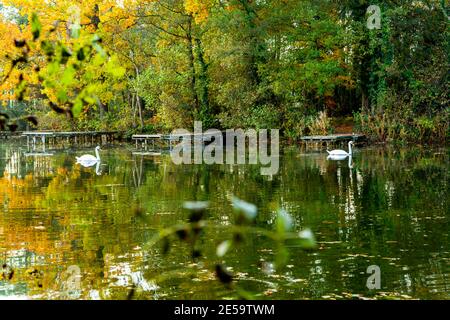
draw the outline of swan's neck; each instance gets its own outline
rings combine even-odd
[[[352,155],[352,146],[350,142],[348,145],[349,151],[349,155]]]
[[[96,147],[95,151],[97,160],[100,161],[100,156],[99,151]]]

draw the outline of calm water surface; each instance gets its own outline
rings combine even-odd
[[[0,298],[67,299],[211,299],[236,298],[240,287],[262,299],[419,298],[450,298],[450,274],[449,149],[391,149],[371,147],[357,150],[350,169],[346,161],[326,161],[326,154],[317,152],[303,152],[296,148],[286,148],[280,158],[280,173],[271,179],[260,175],[259,167],[251,165],[227,166],[173,165],[169,156],[149,156],[133,155],[129,147],[105,148],[102,152],[102,164],[97,168],[83,168],[75,164],[75,157],[94,150],[53,151],[51,156],[26,156],[26,147],[1,141],[0,148],[0,263],[8,266],[0,277]],[[208,199],[211,203],[208,213],[210,223],[225,226],[234,221],[230,199],[234,195],[256,204],[259,209],[257,225],[272,230],[277,209],[281,206],[292,214],[296,230],[311,227],[319,243],[317,250],[306,252],[294,247],[290,248],[290,260],[283,270],[273,272],[269,265],[274,259],[274,243],[259,236],[247,237],[244,244],[231,250],[222,260],[215,256],[215,246],[230,236],[224,229],[212,229],[203,235],[200,245],[204,258],[193,262],[188,247],[179,241],[173,241],[170,252],[164,256],[161,244],[147,248],[146,243],[162,228],[185,222],[188,215],[182,208],[183,201]],[[215,279],[214,265],[222,261],[231,268],[237,280],[233,287],[227,288]],[[381,290],[369,290],[366,286],[369,265],[379,265],[381,272]],[[67,286],[68,278],[80,282],[79,291]]]

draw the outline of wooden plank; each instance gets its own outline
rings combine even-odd
[[[163,154],[160,152],[134,152],[131,154],[135,155],[146,156],[160,156]]]
[[[38,153],[25,153],[25,156],[28,157],[45,157],[52,156],[55,154],[51,153],[47,153],[41,152],[42,153],[36,152]]]
[[[134,135],[133,134],[132,139],[157,139],[162,137],[162,135],[158,134],[155,134],[151,135]]]
[[[23,132],[22,135],[25,136],[53,136],[54,134],[54,132],[39,132],[35,131],[37,132]]]
[[[45,136],[52,135],[56,137],[79,136],[100,135],[111,135],[119,133],[115,131],[111,132],[103,131],[101,131],[75,132],[62,132],[42,131],[26,131],[28,132],[23,132],[22,135],[27,136]]]
[[[310,136],[306,136],[299,138],[303,141],[316,141],[314,142],[321,141],[328,141],[357,140],[364,138],[366,136],[359,134],[337,134],[333,135],[322,135]]]

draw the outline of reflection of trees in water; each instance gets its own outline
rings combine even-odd
[[[17,176],[18,178],[22,178],[21,172],[22,160],[23,162],[22,152],[19,151],[21,150],[8,148],[6,149],[5,150],[5,164],[3,172],[4,177],[5,176]]]
[[[143,169],[144,157],[142,156],[138,156],[140,157],[134,157],[132,174],[133,180],[133,184],[136,188],[142,185],[143,183],[143,173],[144,173]]]
[[[35,154],[31,155],[24,152],[21,148],[14,146],[7,146],[4,149],[4,156],[3,160],[4,164],[2,172],[3,176],[14,177],[21,179],[27,174],[31,174],[36,177],[44,177],[54,175],[54,170],[55,162],[49,155],[41,154]]]
[[[45,177],[52,176],[54,173],[54,166],[55,166],[53,158],[47,157],[36,156],[29,160],[27,161],[26,168],[26,172],[30,172],[31,171],[35,177]],[[31,166],[30,164],[31,161]]]
[[[320,239],[331,251],[341,250],[338,256],[343,255],[343,259],[314,259],[310,262],[314,267],[316,288],[329,288],[343,286],[354,287],[358,279],[348,277],[365,271],[365,268],[374,262],[381,265],[385,273],[390,274],[385,283],[390,284],[390,288],[399,287],[406,277],[414,283],[408,287],[423,290],[424,286],[420,280],[421,276],[444,278],[448,284],[449,270],[435,268],[436,272],[433,276],[428,273],[432,261],[444,261],[440,258],[449,259],[448,244],[443,253],[440,245],[448,243],[448,197],[448,159],[438,152],[405,152],[401,150],[375,149],[361,151],[355,155],[353,169],[349,170],[346,162],[326,162],[324,155],[295,155],[300,160],[293,162],[283,162],[279,178],[282,185],[284,206],[292,208],[298,222],[303,225],[314,225]],[[403,271],[403,265],[413,266],[422,260],[424,265],[411,271]],[[440,253],[429,261],[423,261],[423,257],[434,251]],[[427,285],[429,291],[434,286],[430,280]],[[360,290],[365,290],[361,280]],[[441,280],[441,288],[436,291],[443,293]]]
[[[311,226],[322,244],[322,250],[307,255],[295,254],[290,264],[295,266],[279,278],[269,280],[283,284],[285,277],[307,279],[301,292],[310,296],[319,296],[336,288],[364,292],[365,269],[371,264],[380,264],[383,274],[382,279],[389,289],[443,291],[448,285],[449,271],[443,266],[448,259],[448,196],[448,163],[438,156],[420,153],[407,153],[378,150],[363,150],[353,157],[354,167],[350,169],[347,162],[329,162],[323,154],[308,156],[295,154],[282,156],[279,174],[270,180],[260,175],[259,167],[246,165],[222,166],[193,165],[183,166],[174,165],[169,157],[131,156],[119,150],[105,159],[107,167],[103,176],[96,176],[94,172],[74,165],[71,155],[57,155],[42,164],[53,169],[38,175],[26,176],[13,182],[0,177],[0,203],[7,213],[0,216],[0,236],[9,250],[20,250],[26,242],[27,249],[38,255],[43,255],[54,268],[47,266],[50,278],[72,264],[79,264],[84,276],[85,297],[92,290],[114,288],[122,298],[129,292],[123,288],[141,277],[145,266],[149,268],[146,274],[164,273],[173,264],[184,267],[190,262],[179,249],[166,259],[162,258],[158,247],[146,252],[148,258],[143,258],[143,245],[160,227],[181,223],[186,217],[180,205],[187,200],[212,200],[209,219],[226,223],[234,217],[228,200],[232,194],[258,205],[261,226],[269,229],[275,210],[280,206],[286,208],[293,216],[296,228]],[[266,246],[265,241],[252,237],[235,258],[236,270],[247,267],[261,259],[271,261],[273,253],[257,250]],[[212,234],[204,244],[216,244],[221,238],[221,234]],[[251,277],[262,278],[254,266],[248,268]],[[34,171],[33,159],[22,160],[22,167],[29,163],[30,173]],[[186,284],[178,290],[192,291],[190,285]],[[414,266],[420,263],[420,267],[403,270],[403,266]],[[114,286],[121,279],[122,285]],[[179,282],[189,283],[188,278]]]

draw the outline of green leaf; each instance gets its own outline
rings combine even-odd
[[[31,30],[33,37],[33,41],[37,40],[40,36],[42,30],[42,26],[36,13],[33,13],[31,19]]]
[[[277,270],[281,269],[286,265],[289,260],[289,253],[287,249],[283,246],[280,246],[276,254],[275,259],[275,265]]]
[[[101,40],[99,36],[98,35],[94,35],[91,42],[92,47],[97,51],[100,56],[105,57],[106,55],[105,51],[103,49],[100,44]]]
[[[96,99],[90,96],[85,96],[84,99],[84,101],[88,102],[87,103],[92,105],[96,103]]]
[[[105,61],[105,59],[104,55],[100,54],[96,54],[94,57],[93,64],[96,66],[101,66]]]
[[[305,249],[312,249],[317,247],[317,243],[315,237],[313,233],[310,229],[307,229],[300,231],[298,235],[298,238],[300,246]]]
[[[240,287],[239,286],[236,290],[237,294],[238,294],[240,299],[243,300],[255,300],[256,298],[256,296],[251,292],[244,289]]]
[[[119,62],[116,56],[113,56],[108,62],[106,68],[107,68],[107,72],[111,74],[112,76],[116,78],[120,78],[124,76],[126,72],[126,69],[120,66]]]
[[[47,40],[43,40],[42,42],[41,40],[41,48],[48,57],[53,57],[55,53],[54,48],[51,42]]]
[[[75,39],[78,39],[80,36],[81,25],[78,22],[77,24],[73,24],[71,27],[71,37]]]
[[[49,76],[55,75],[55,74],[59,72],[60,68],[59,63],[56,61],[51,62],[53,63],[49,63],[46,70]]]
[[[57,98],[59,103],[63,104],[68,101],[68,97],[66,91],[64,90],[59,90],[57,93]]]
[[[290,231],[291,230],[293,225],[292,218],[288,212],[283,209],[280,209],[277,214],[276,226],[277,232],[280,236],[284,236],[285,233]]]
[[[75,78],[76,70],[70,64],[64,71],[63,75],[61,79],[61,83],[66,86],[69,86],[75,82]]]
[[[243,214],[243,217],[248,221],[252,221],[256,218],[257,212],[257,208],[255,205],[239,199],[240,198],[234,197],[233,196],[232,203],[232,204],[235,210],[239,213]]]
[[[82,103],[81,99],[77,99],[74,103],[72,110],[74,117],[78,117],[81,113],[83,107],[83,103]]]
[[[184,208],[191,211],[203,211],[207,209],[209,205],[209,202],[207,201],[186,201],[185,203],[184,201],[183,208]]]
[[[231,247],[232,245],[232,241],[228,240],[225,240],[217,246],[216,253],[218,257],[223,257],[228,251]]]

